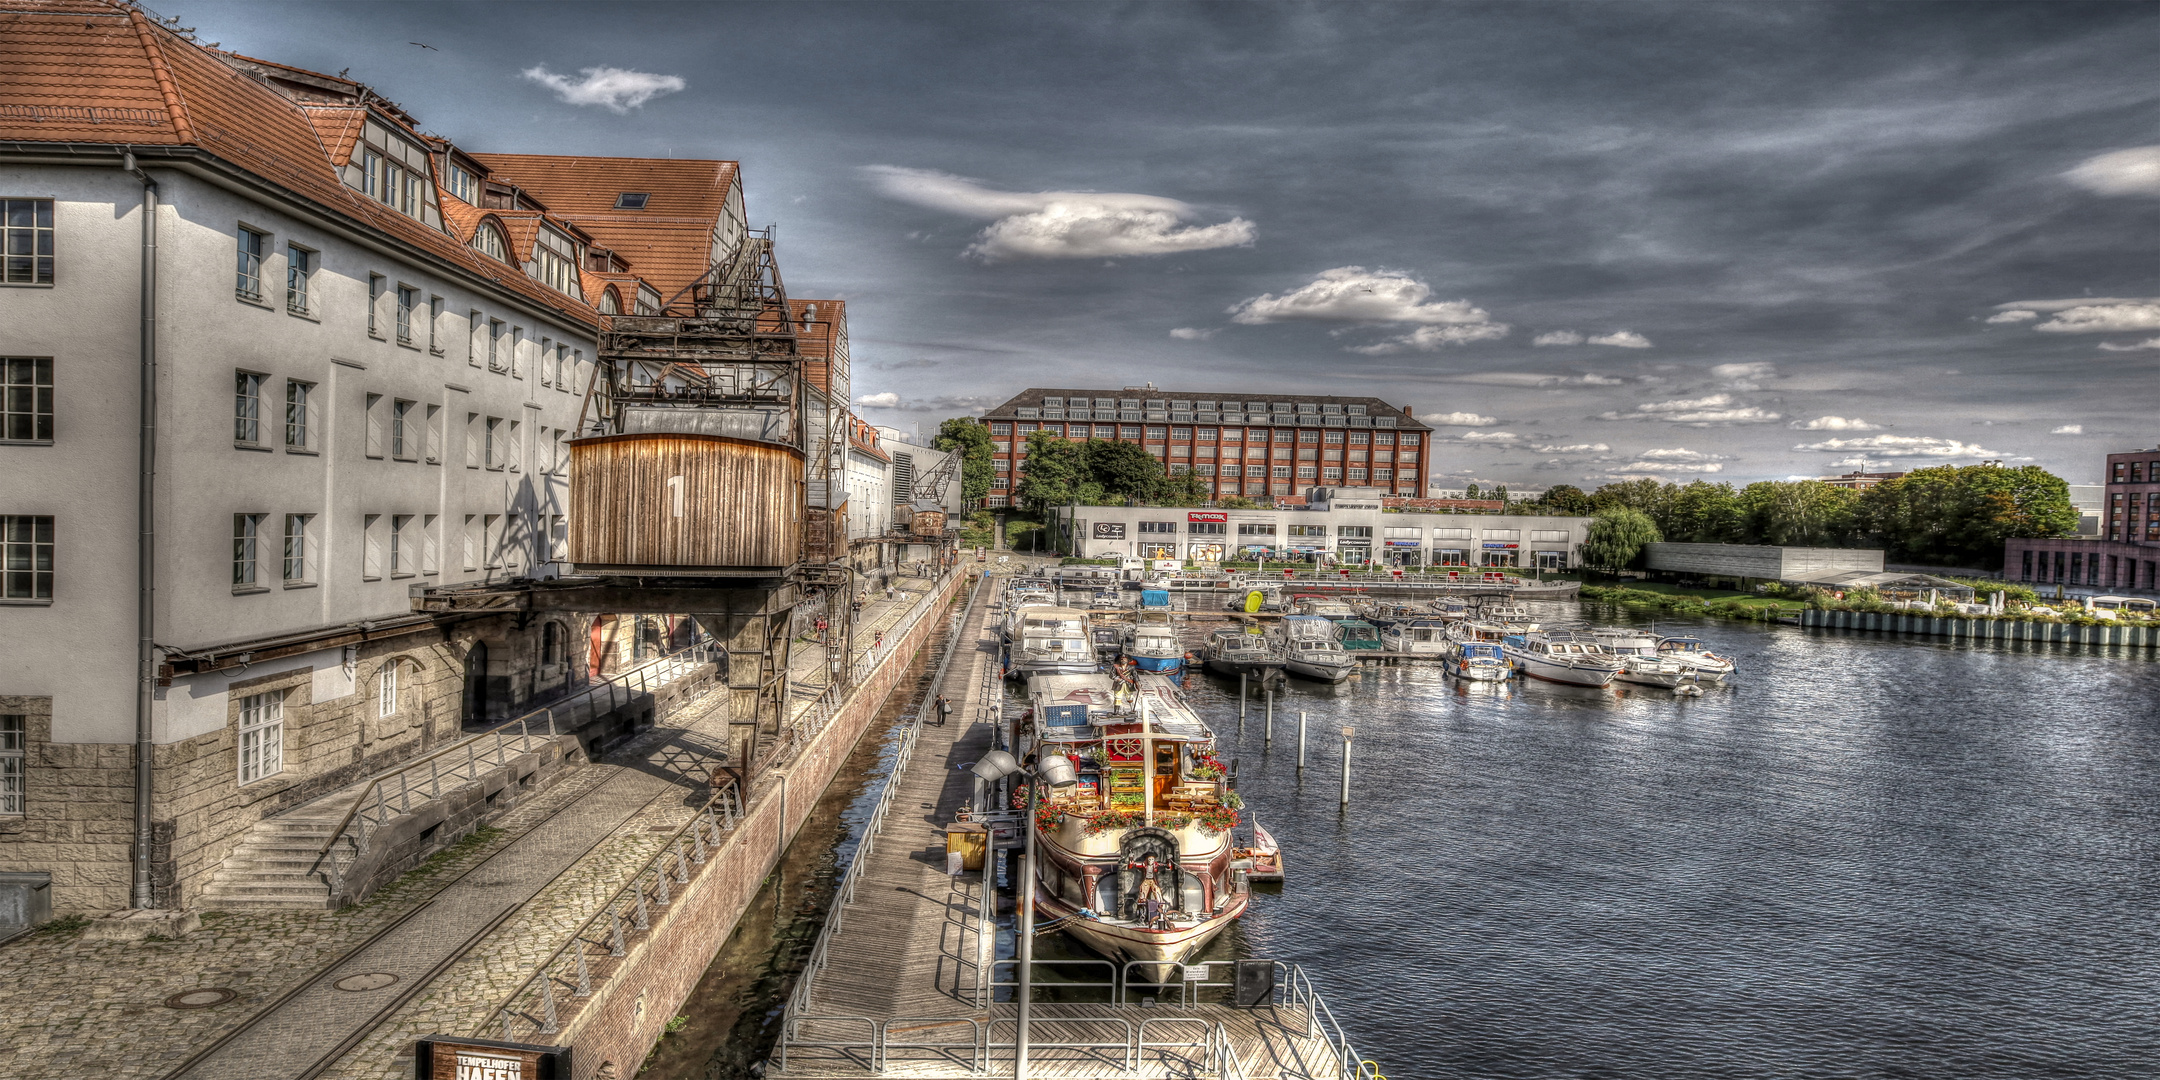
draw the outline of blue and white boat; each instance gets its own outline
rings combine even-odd
[[[1122,653],[1142,670],[1173,675],[1182,669],[1186,653],[1168,611],[1142,611],[1136,620],[1125,627]]]
[[[1444,663],[1445,672],[1458,678],[1474,681],[1504,681],[1513,675],[1514,667],[1499,644],[1487,642],[1471,641],[1460,643]]]

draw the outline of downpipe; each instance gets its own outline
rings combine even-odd
[[[141,320],[139,345],[140,407],[138,495],[138,613],[135,775],[135,827],[132,904],[137,909],[155,908],[152,866],[154,771],[154,737],[153,710],[158,658],[154,642],[156,583],[155,542],[157,427],[157,218],[160,200],[157,182],[139,166],[132,152],[123,151],[121,168],[142,182]]]

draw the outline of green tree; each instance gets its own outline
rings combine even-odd
[[[1189,473],[1163,474],[1158,477],[1147,496],[1148,501],[1159,505],[1185,507],[1203,505],[1209,497],[1208,487],[1195,475]]]
[[[1163,464],[1138,444],[1111,440],[1089,439],[1085,445],[1087,468],[1092,479],[1102,487],[1106,494],[1115,499],[1145,498],[1164,474]]]
[[[2007,468],[1997,465],[1924,467],[1860,493],[1854,504],[1858,531],[1898,560],[1945,566],[1972,566],[1991,570],[2001,567],[2003,541],[2010,538],[2074,535],[2078,513],[2069,503],[2067,482],[2038,466]]]
[[[1749,485],[1740,492],[1737,500],[1745,521],[1749,542],[1781,546],[1841,546],[1849,544],[1854,533],[1853,501],[1855,492],[1813,480],[1760,482]]]
[[[1730,484],[1708,482],[1697,480],[1670,492],[1664,500],[1658,524],[1661,533],[1666,540],[1702,543],[1741,543],[1747,539],[1746,521],[1736,494]]]
[[[1539,510],[1549,514],[1565,516],[1588,516],[1593,510],[1590,496],[1574,485],[1559,484],[1550,488],[1531,504]]]
[[[1640,510],[1624,506],[1614,506],[1597,512],[1590,524],[1585,542],[1579,546],[1578,556],[1584,565],[1615,572],[1637,561],[1647,544],[1660,541],[1661,536],[1652,518]]]
[[[1474,483],[1470,483],[1466,485],[1465,494],[1465,498],[1473,500],[1480,498],[1481,489],[1479,484]]]
[[[1664,513],[1665,507],[1676,487],[1646,478],[1604,484],[1591,494],[1593,509],[1599,511],[1617,507],[1624,507],[1639,510],[1657,520]]]
[[[1083,485],[1090,480],[1083,444],[1036,431],[1027,437],[1025,474],[1014,493],[1020,506],[1039,512],[1052,507],[1069,505],[1076,500]]]
[[[989,493],[994,473],[992,444],[986,425],[972,417],[956,417],[943,421],[932,445],[942,451],[962,453],[961,479],[963,499],[973,502],[983,499]]]

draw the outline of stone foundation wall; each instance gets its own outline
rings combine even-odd
[[[651,932],[634,940],[622,961],[595,983],[593,997],[576,1002],[578,1011],[565,1018],[557,1044],[576,1046],[574,1080],[593,1080],[610,1063],[615,1077],[632,1077],[669,1019],[677,1014],[823,792],[904,675],[915,652],[931,639],[943,620],[942,605],[916,625],[834,719],[786,767],[770,772],[756,784],[743,821],[653,920]],[[955,574],[938,596],[940,605],[967,584],[966,576]]]
[[[52,701],[50,697],[0,696],[0,712],[27,716],[25,752],[26,814],[0,818],[0,871],[46,872],[52,874],[51,903],[54,914],[112,911],[128,905],[132,876],[134,774],[132,745],[52,742]]]

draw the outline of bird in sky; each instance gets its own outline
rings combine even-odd
[[[416,46],[432,51],[439,51],[439,49],[427,44],[414,41],[409,41],[408,44]]]

